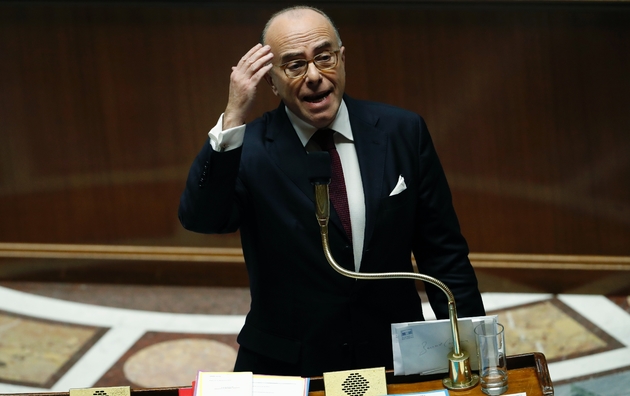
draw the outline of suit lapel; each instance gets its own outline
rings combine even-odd
[[[308,155],[289,119],[284,108],[284,104],[281,103],[278,109],[274,112],[268,123],[266,140],[271,158],[287,176],[304,194],[313,204],[313,218],[315,215],[315,205],[314,188],[308,179],[307,158]],[[341,221],[335,210],[331,207],[330,223],[339,228],[343,235],[345,235]]]
[[[310,199],[314,200],[314,191],[308,179],[306,171],[307,161],[307,153],[297,135],[285,112],[283,102],[280,107],[274,112],[268,123],[266,134],[266,142],[271,158],[296,186]]]
[[[377,209],[382,191],[387,147],[387,134],[377,127],[378,117],[366,110],[364,106],[344,94],[344,100],[347,104],[361,174],[366,206],[366,224],[364,246],[367,246],[374,231]],[[270,156],[287,176],[304,194],[314,204],[314,190],[308,179],[307,160],[307,154],[286,114],[283,102],[273,113],[268,122],[266,141],[269,149]],[[340,219],[333,208],[331,212],[330,222],[335,225],[345,236]]]
[[[348,109],[361,175],[364,192],[366,209],[366,224],[364,244],[367,247],[374,230],[377,210],[382,190],[386,156],[387,142],[387,134],[377,128],[378,116],[369,112],[359,103],[348,97],[343,96]]]

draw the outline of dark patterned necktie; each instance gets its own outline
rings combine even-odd
[[[329,152],[331,159],[331,170],[330,199],[332,204],[339,216],[347,236],[352,242],[352,235],[350,215],[344,176],[341,161],[333,140],[334,131],[330,129],[323,129],[317,131],[312,138],[320,146],[322,150]]]

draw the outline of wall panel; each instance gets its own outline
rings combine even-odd
[[[398,4],[342,2],[322,5],[336,21],[347,49],[348,93],[354,97],[391,103],[424,115],[452,186],[456,209],[472,251],[489,252],[630,255],[630,119],[626,114],[630,104],[630,8],[624,4],[447,4]],[[0,241],[15,242],[238,246],[238,236],[199,236],[182,230],[175,217],[188,166],[225,105],[230,67],[255,43],[266,19],[276,8],[260,6],[247,9],[234,5],[141,3],[133,5],[113,4],[17,3],[0,5]],[[277,106],[277,99],[262,85],[255,108],[257,114]]]

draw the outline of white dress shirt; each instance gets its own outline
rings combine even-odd
[[[355,271],[359,271],[362,256],[365,228],[365,200],[360,170],[347,108],[344,101],[342,101],[335,119],[329,128],[337,132],[333,135],[335,144],[341,160],[346,188],[351,221],[352,237]],[[227,151],[241,147],[246,127],[243,125],[225,130],[222,129],[223,113],[217,123],[208,133],[212,148],[216,151]],[[318,150],[317,144],[309,140],[318,129],[299,118],[285,107],[286,113],[306,151]]]

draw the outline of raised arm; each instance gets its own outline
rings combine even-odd
[[[181,224],[188,230],[206,233],[216,233],[235,232],[239,225],[239,216],[238,203],[235,192],[241,151],[242,138],[245,128],[244,124],[251,110],[259,83],[272,66],[270,62],[273,57],[269,47],[257,44],[248,51],[232,69],[228,101],[222,120],[222,126],[218,123],[210,132],[211,139],[207,140],[202,149],[191,166],[185,188],[180,200],[179,217]]]

